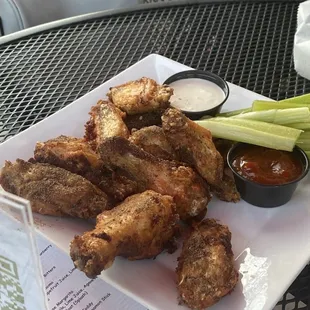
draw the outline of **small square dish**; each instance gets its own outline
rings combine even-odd
[[[298,187],[291,201],[280,208],[267,209],[255,207],[243,201],[235,204],[223,202],[213,198],[208,207],[208,217],[216,218],[222,223],[228,226],[232,234],[232,245],[235,258],[235,265],[240,274],[240,280],[234,291],[211,308],[215,310],[240,310],[244,309],[253,310],[272,309],[289,286],[308,262],[310,257],[310,204],[309,177],[306,177]],[[84,126],[89,117],[88,113],[91,107],[99,100],[104,98],[110,87],[143,77],[149,77],[161,84],[170,76],[178,72],[192,69],[184,65],[161,56],[153,54],[148,56],[87,94],[51,116],[5,142],[0,145],[0,164],[4,165],[5,160],[15,161],[17,157],[26,160],[32,157],[36,142],[50,139],[60,135],[82,137]],[[154,260],[144,260],[131,262],[121,258],[117,258],[113,266],[101,274],[101,278],[150,309],[162,309],[177,310],[187,307],[178,305],[175,270],[180,252],[180,246],[178,251],[171,255],[166,253],[161,254]],[[81,220],[61,218],[56,218],[34,214],[36,226],[38,232],[69,255],[69,245],[74,236],[80,234],[89,229],[91,224]],[[230,95],[225,104],[222,111],[236,110],[248,107],[252,104],[253,100],[267,98],[229,83]]]

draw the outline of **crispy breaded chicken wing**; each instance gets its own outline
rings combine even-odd
[[[123,120],[124,115],[115,105],[108,101],[100,100],[96,105],[91,108],[90,115],[90,120],[86,123],[85,128],[85,140],[93,143],[93,147],[95,148],[103,142],[107,138],[115,136],[120,136],[125,138],[129,138],[129,131]]]
[[[71,257],[76,267],[85,273],[89,277],[93,277],[100,274],[102,270],[109,268],[112,264],[116,256],[121,256],[133,260],[143,259],[155,257],[165,249],[170,249],[174,250],[174,237],[179,232],[178,221],[178,217],[172,197],[159,194],[151,190],[128,197],[122,204],[117,206],[112,210],[104,212],[97,217],[97,221],[96,228],[92,231],[84,233],[82,236],[76,236],[71,243]]]
[[[180,111],[173,108],[171,108],[166,110],[162,117],[162,127],[168,140],[175,150],[180,160],[187,163],[192,166],[194,166],[203,178],[211,185],[217,185],[221,182],[223,175],[223,159],[220,153],[216,149],[212,140],[211,133],[206,129],[198,125],[189,119]]]
[[[226,158],[229,150],[233,144],[233,142],[228,140],[220,139],[215,139],[214,142],[216,148],[223,157],[224,165],[224,169],[222,182],[219,184],[211,187],[212,192],[217,196],[220,200],[230,202],[236,202],[240,201],[240,195],[236,187],[236,186],[233,174],[231,170],[228,166]]]
[[[1,171],[0,182],[4,190],[13,194],[17,195],[30,201],[31,205],[33,211],[41,214],[57,216],[68,216],[81,218],[85,219],[94,218],[103,211],[112,208],[113,206],[106,194],[99,189],[87,180],[80,176],[63,169],[48,164],[36,163],[32,163],[17,159],[16,163],[12,163],[7,161]]]
[[[121,201],[130,195],[137,193],[138,189],[137,182],[128,178],[125,173],[123,173],[119,170],[113,171],[106,168],[98,153],[97,153],[91,148],[90,144],[82,139],[64,136],[62,136],[43,142],[37,142],[34,154],[34,158],[36,162],[47,163],[67,170],[73,173],[79,174],[97,186],[116,201]]]
[[[236,202],[240,201],[240,195],[236,187],[236,186],[232,172],[229,167],[225,167],[224,170],[223,178],[219,185],[211,186],[211,190],[220,200],[230,202]]]
[[[91,148],[90,144],[82,139],[65,136],[61,136],[51,139],[45,142],[37,142],[34,152],[34,158],[37,162],[46,163],[63,168],[74,173],[81,175],[98,186],[100,184],[102,175],[103,163],[99,155]]]
[[[178,261],[177,272],[177,285],[181,301],[185,303],[189,308],[193,309],[202,310],[213,305],[223,297],[231,292],[238,282],[238,273],[234,266],[234,260],[231,243],[231,234],[227,226],[222,225],[211,219],[206,219],[195,227],[191,233],[184,242],[182,251]]]
[[[128,172],[132,177],[136,179],[140,187],[140,192],[148,189],[153,190],[164,195],[169,195],[173,197],[176,203],[178,212],[182,220],[189,220],[196,217],[204,216],[207,210],[207,205],[211,198],[209,193],[209,189],[207,185],[204,181],[192,168],[183,166],[178,163],[160,159],[144,151],[126,139],[119,137],[115,137],[106,140],[99,148],[100,155],[103,161],[111,166],[120,168]]]
[[[173,93],[173,89],[167,85],[160,85],[156,83],[153,79],[143,77],[140,79],[135,81],[131,81],[127,83],[111,88],[107,95],[112,102],[120,109],[130,115],[133,114],[137,114],[149,112],[162,108],[167,108],[169,105],[169,100]]]
[[[168,141],[163,131],[163,129],[157,126],[150,126],[132,132],[131,136],[129,137],[129,141],[133,143],[141,148],[145,151],[159,158],[169,160],[176,160],[176,155],[172,147]]]

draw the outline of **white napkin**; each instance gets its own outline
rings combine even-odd
[[[294,57],[295,69],[297,73],[305,78],[310,79],[310,1],[305,1],[299,5],[298,11],[297,24],[297,30],[295,34],[294,45]]]

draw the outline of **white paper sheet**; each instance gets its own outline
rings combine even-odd
[[[75,268],[70,258],[64,253],[38,234],[37,239],[38,249],[41,260],[49,310],[142,310],[147,309],[100,279],[89,279],[81,272]],[[23,232],[23,226],[18,221],[12,220],[2,212],[0,212],[0,239],[1,243],[0,254],[0,310],[10,310],[14,309],[23,310],[41,310],[45,307],[42,304],[42,297],[39,292],[35,282],[35,275],[30,267],[33,262],[27,244],[27,236]]]
[[[74,268],[72,261],[68,256],[40,236],[38,236],[37,241],[43,269],[43,274],[46,286],[46,290],[49,306],[49,310],[133,310],[145,310],[147,309],[100,279],[89,279],[81,272]]]
[[[295,35],[294,44],[294,59],[295,69],[297,73],[306,78],[310,80],[310,1],[305,1],[299,5],[298,11],[297,24],[297,30]]]

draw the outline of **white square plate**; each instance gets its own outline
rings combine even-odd
[[[257,208],[242,201],[236,204],[222,202],[215,199],[209,204],[208,217],[213,217],[228,225],[232,233],[232,243],[236,260],[235,264],[240,273],[240,281],[234,292],[220,301],[211,309],[236,310],[248,309],[253,310],[272,309],[281,296],[307,263],[310,257],[310,190],[309,177],[299,185],[291,202],[281,207],[272,209]],[[16,161],[16,158],[28,159],[33,156],[33,151],[37,141],[44,141],[62,134],[79,137],[83,137],[84,125],[89,117],[88,113],[91,107],[100,99],[104,97],[110,87],[145,76],[152,78],[161,83],[172,74],[189,69],[188,67],[158,55],[150,55],[53,115],[12,138],[0,145],[0,165],[6,160]],[[108,282],[150,309],[171,310],[179,310],[183,308],[178,305],[175,281],[175,271],[179,250],[172,255],[162,254],[154,260],[147,260],[131,262],[121,258],[117,258],[113,266],[102,274],[101,278]],[[38,231],[65,252],[69,254],[69,244],[75,235],[89,229],[91,225],[81,220],[69,219],[62,219],[45,216],[35,215],[35,220]],[[253,100],[265,98],[260,95],[231,84],[230,85],[230,96],[223,110],[229,110],[238,109],[250,106]]]

